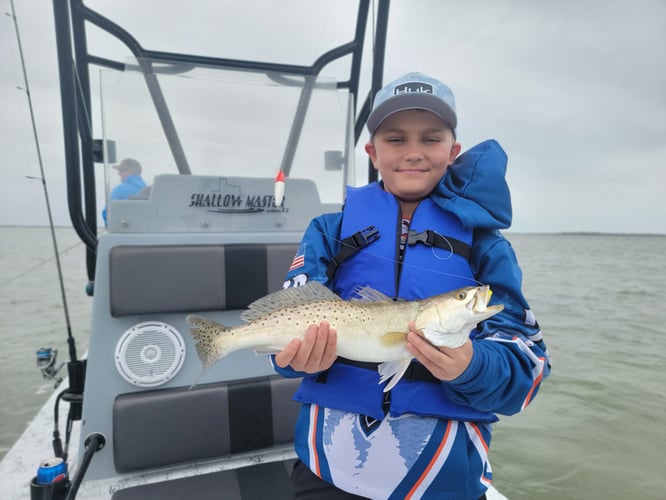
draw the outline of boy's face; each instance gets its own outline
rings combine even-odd
[[[378,128],[371,143],[366,144],[365,149],[384,182],[385,189],[395,195],[406,209],[405,204],[415,204],[429,195],[444,175],[448,166],[453,163],[460,151],[461,145],[454,140],[453,133],[447,124],[436,115],[428,111],[415,109],[397,112],[385,119]]]

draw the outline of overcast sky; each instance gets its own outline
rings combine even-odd
[[[582,231],[666,233],[666,2],[662,0],[565,0],[561,1],[493,0],[459,2],[443,0],[392,0],[385,82],[415,69],[447,81],[456,94],[463,150],[487,138],[497,138],[509,155],[508,175],[514,203],[514,232]],[[174,44],[182,34],[198,51],[211,44],[220,56],[261,58],[266,46],[283,53],[296,47],[325,51],[324,32],[339,31],[346,18],[335,13],[324,26],[290,10],[291,1],[201,1],[163,2],[154,15],[164,16],[138,40],[150,49],[163,49],[155,44],[161,35]],[[0,224],[47,224],[42,184],[25,176],[40,176],[25,91],[19,55],[13,21],[5,15],[0,24],[0,201]],[[51,1],[41,0],[15,0],[46,177],[57,224],[69,224],[65,201],[64,158]],[[185,30],[194,23],[182,20],[191,5],[210,5],[206,18],[207,29]],[[119,15],[138,28],[142,26],[144,1],[130,1],[131,10],[118,8]],[[240,7],[253,9],[249,24],[220,25]],[[324,14],[354,3],[350,0],[309,0],[321,3]],[[255,27],[261,22],[274,21],[278,35]],[[290,37],[296,30],[309,41],[292,43]],[[165,24],[175,18],[182,22],[175,32]],[[11,12],[10,0],[2,0],[3,12]]]

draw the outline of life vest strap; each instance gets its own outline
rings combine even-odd
[[[329,279],[333,278],[340,264],[366,246],[378,239],[380,236],[379,232],[376,227],[371,225],[355,233],[341,241],[341,248],[338,254],[332,258],[327,268],[326,274]]]
[[[431,246],[449,251],[462,257],[469,261],[471,258],[472,249],[469,245],[455,238],[441,235],[432,230],[426,230],[418,233],[413,230],[409,230],[407,241],[408,245],[412,246],[418,243],[421,243],[427,246]]]
[[[421,364],[414,361],[412,361],[402,378],[411,381],[440,382],[442,381],[438,379]],[[342,357],[337,357],[336,363],[377,371],[378,369],[379,363],[358,361],[352,360]],[[318,382],[325,382],[325,376],[318,380]]]

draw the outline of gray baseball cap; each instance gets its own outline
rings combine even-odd
[[[382,122],[391,115],[397,112],[410,109],[422,109],[434,113],[447,123],[455,133],[457,122],[455,99],[452,91],[445,83],[418,72],[411,72],[391,82],[377,92],[373,104],[373,108],[368,118],[367,125],[369,131],[372,135]]]

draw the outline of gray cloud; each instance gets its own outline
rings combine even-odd
[[[514,195],[515,231],[597,231],[666,233],[666,202],[663,195],[666,179],[666,67],[662,62],[666,45],[666,3],[660,0],[612,1],[605,0],[545,2],[518,0],[459,2],[393,0],[385,75],[387,80],[416,69],[444,79],[455,90],[461,120],[460,137],[466,147],[492,136],[499,140],[510,156],[509,177]],[[308,62],[334,41],[344,39],[354,26],[331,13],[340,9],[341,2],[308,2],[314,12],[289,9],[299,2],[210,2],[205,25],[191,31],[190,9],[177,2],[160,2],[155,27],[147,29],[141,15],[145,2],[94,2],[139,31],[143,45],[158,49],[158,39],[166,39],[166,51],[186,42],[193,52],[222,53],[226,56]],[[36,158],[32,141],[25,95],[15,88],[22,82],[13,24],[7,16],[0,27],[0,138],[3,154],[0,193],[5,209],[0,212],[0,224],[46,222],[39,206],[41,185],[24,177],[36,174]],[[32,0],[16,2],[47,177],[60,223],[66,224],[60,116],[51,4]],[[238,31],[223,28],[225,20],[250,7],[254,22],[241,24]],[[113,53],[115,47],[106,44],[101,55]],[[91,33],[91,43],[105,41]]]

